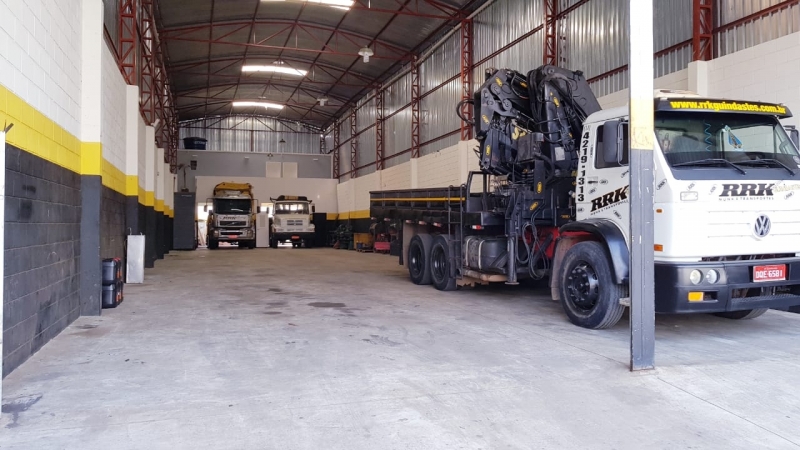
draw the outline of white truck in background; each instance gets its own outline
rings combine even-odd
[[[290,242],[295,249],[302,245],[306,248],[313,247],[316,232],[313,220],[314,204],[304,196],[295,196],[281,195],[277,198],[272,199],[274,207],[270,228],[270,248],[277,248],[279,243]]]
[[[207,205],[203,209],[208,212],[207,227],[207,247],[212,250],[219,248],[219,242],[226,242],[237,245],[241,248],[256,248],[256,228],[255,215],[258,210],[257,203],[253,196],[253,187],[247,183],[224,182],[216,185],[213,192],[213,197],[206,201],[212,205],[210,211]]]

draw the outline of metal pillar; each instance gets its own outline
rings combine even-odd
[[[420,94],[419,73],[416,58],[412,63],[411,80],[411,93],[412,113],[411,136],[411,158],[420,158]]]
[[[708,61],[712,59],[713,45],[713,6],[714,0],[693,0],[693,37],[692,41],[693,51],[693,61]]]
[[[376,171],[384,170],[384,120],[385,110],[384,108],[385,92],[382,87],[378,85],[376,93],[376,122],[375,126],[376,146]]]
[[[340,138],[339,123],[334,122],[333,127],[333,179],[339,179],[340,175]]]
[[[655,189],[653,156],[654,144],[654,106],[653,93],[654,81],[653,24],[652,18],[653,0],[630,0],[630,122],[629,126],[630,134],[630,201],[631,256],[630,267],[630,367],[632,371],[654,368],[655,337],[654,286],[654,224],[653,197]]]
[[[141,14],[139,18],[139,27],[141,43],[140,47],[141,69],[141,75],[139,80],[140,92],[140,107],[142,115],[147,125],[152,125],[155,121],[155,93],[156,95],[155,80],[154,37],[153,4],[152,0],[141,0]],[[162,147],[164,143],[161,141],[160,136],[156,133],[156,138]]]
[[[473,23],[471,19],[462,22],[461,33],[461,70],[462,100],[467,101],[472,99],[473,93],[472,79],[473,61]],[[473,126],[466,121],[461,120],[461,141],[467,141],[473,138]],[[462,118],[472,121],[473,108],[469,104],[463,103],[461,109]]]
[[[352,113],[350,117],[350,158],[351,168],[350,172],[351,178],[357,177],[358,157],[358,148],[357,127],[357,110],[354,108]]]
[[[118,53],[120,70],[128,85],[138,85],[138,76],[137,65],[138,57],[137,53],[138,41],[136,33],[137,25],[137,6],[135,0],[123,0],[120,5],[119,28],[119,46]]]
[[[544,64],[553,65],[557,65],[557,36],[556,29],[558,17],[556,0],[544,0],[545,21],[544,25],[545,31],[543,61]]]
[[[326,154],[326,142],[324,134],[321,134],[320,137],[320,154]]]

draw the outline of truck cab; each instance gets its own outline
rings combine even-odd
[[[277,248],[279,243],[288,241],[296,248],[302,246],[312,248],[315,236],[315,227],[313,220],[314,204],[304,196],[294,196],[282,195],[272,200],[274,205],[273,216],[270,226],[270,247]]]
[[[218,248],[220,242],[234,243],[243,248],[255,248],[256,241],[255,226],[255,214],[257,209],[250,184],[225,182],[214,187],[214,196],[206,201],[212,205],[211,210],[206,206],[205,210],[209,213],[207,221],[207,238],[208,248],[213,250]]]
[[[779,120],[792,114],[782,105],[707,99],[681,93],[658,92],[655,100],[654,209],[655,308],[658,313],[685,313],[708,312],[736,319],[757,317],[770,308],[786,308],[800,304],[800,154]],[[594,113],[585,120],[575,186],[576,222],[563,228],[576,231],[589,225],[608,227],[629,246],[628,157],[627,107]],[[594,298],[600,296],[600,287],[587,289],[578,285],[578,277],[563,276],[553,280],[554,296],[560,296],[579,321],[590,317]],[[595,285],[599,275],[590,268],[574,264],[555,268],[562,274],[579,275]],[[627,264],[614,264],[614,244],[606,244],[619,284],[625,284]]]

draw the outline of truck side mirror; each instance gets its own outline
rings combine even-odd
[[[208,205],[204,205],[204,212],[208,212]]]
[[[315,205],[313,205],[312,204],[311,209],[312,214],[315,213]]]
[[[788,132],[790,139],[794,144],[796,148],[800,149],[800,130],[793,126],[789,127],[786,127],[786,131]]]
[[[619,163],[622,150],[620,136],[621,122],[617,120],[605,122],[603,126],[603,159],[606,164],[611,164],[616,165]]]

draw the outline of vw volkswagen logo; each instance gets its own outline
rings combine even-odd
[[[771,220],[767,215],[763,214],[757,217],[754,223],[753,229],[754,233],[757,238],[762,238],[766,237],[769,233],[771,229]]]

